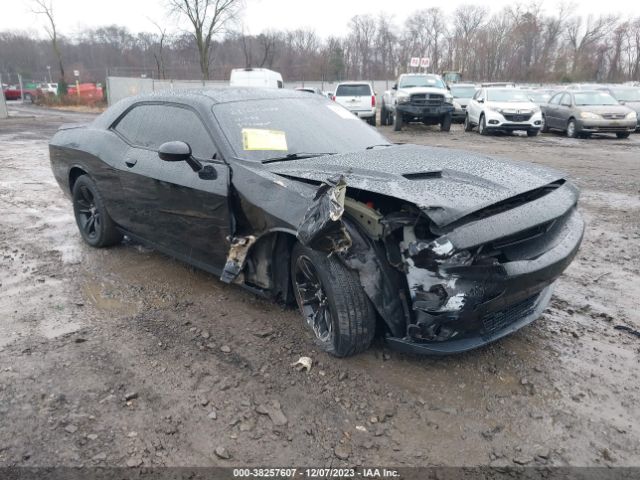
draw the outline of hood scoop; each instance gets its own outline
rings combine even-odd
[[[433,170],[429,171],[410,173],[405,173],[401,175],[408,180],[418,180],[437,179],[442,178],[442,170]]]

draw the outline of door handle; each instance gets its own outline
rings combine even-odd
[[[136,159],[127,159],[126,161],[125,159],[125,164],[130,168],[134,167],[136,165],[137,161]]]

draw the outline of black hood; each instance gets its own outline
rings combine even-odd
[[[306,159],[271,163],[264,166],[271,172],[291,178],[298,178],[321,182],[338,173],[344,174],[348,187],[364,190],[402,199],[414,204],[423,210],[437,226],[442,227],[471,213],[512,197],[538,188],[564,178],[562,174],[551,169],[527,163],[509,162],[470,152],[445,148],[410,145],[402,145],[372,150]]]

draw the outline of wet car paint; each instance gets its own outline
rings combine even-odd
[[[332,174],[344,173],[349,197],[363,205],[371,194],[388,209],[408,206],[415,209],[413,220],[429,221],[432,238],[442,238],[450,225],[452,238],[457,239],[440,259],[452,258],[457,250],[478,246],[464,244],[464,239],[479,238],[481,231],[507,235],[556,220],[572,210],[576,219],[577,192],[556,171],[529,165],[516,165],[460,151],[423,147],[401,146],[294,162],[266,164],[234,158],[230,145],[209,114],[213,103],[227,101],[248,101],[247,97],[269,98],[293,93],[230,90],[150,95],[128,99],[109,110],[88,127],[62,129],[52,141],[50,148],[53,173],[65,192],[70,192],[74,168],[81,168],[94,178],[110,206],[109,213],[125,233],[187,262],[275,298],[290,301],[288,285],[288,250],[313,208],[318,189]],[[449,341],[447,352],[459,351],[451,340],[466,335],[476,336],[482,328],[477,314],[462,318],[487,300],[486,292],[499,298],[510,278],[503,265],[500,281],[485,273],[475,278],[468,271],[455,272],[441,282],[442,272],[413,266],[405,244],[402,248],[389,238],[372,238],[347,208],[347,218],[338,220],[352,243],[340,256],[346,265],[358,272],[364,289],[385,322],[388,338],[409,342],[419,351],[437,353]],[[217,150],[216,159],[200,159],[218,172],[216,180],[203,180],[185,163],[168,164],[159,160],[155,151],[131,145],[110,129],[131,107],[142,102],[179,105],[192,110],[205,125]],[[573,224],[573,242],[557,254],[562,258],[553,264],[530,269],[527,283],[510,285],[510,291],[484,309],[490,314],[538,294],[537,312],[546,306],[550,286],[570,261],[578,248],[584,227],[580,220]],[[557,186],[545,196],[564,195],[568,200],[556,217],[549,218],[546,210],[523,201],[518,209],[505,208],[510,217],[496,224],[511,227],[502,231],[485,218],[475,219],[468,216],[525,193],[542,189],[555,182]],[[462,301],[444,318],[428,312],[426,318],[416,306],[418,292],[443,283],[448,298],[456,299],[455,282],[469,274]],[[445,323],[464,325],[444,339],[424,334],[435,321],[440,329]],[[407,227],[406,219],[389,229],[389,234]],[[486,335],[476,346],[492,341],[502,335]],[[518,322],[514,321],[497,332],[507,334]],[[411,272],[420,279],[410,285]],[[485,244],[496,237],[484,237]]]

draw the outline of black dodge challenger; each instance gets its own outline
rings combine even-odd
[[[296,303],[323,350],[341,357],[364,351],[377,333],[393,347],[410,352],[438,354],[466,351],[502,337],[537,319],[549,302],[553,284],[576,255],[585,225],[577,210],[578,190],[561,173],[535,165],[503,161],[465,151],[410,145],[394,145],[340,106],[326,99],[294,91],[232,88],[142,95],[122,100],[87,125],[63,125],[50,142],[51,169],[64,192],[71,197],[76,220],[83,239],[93,247],[107,247],[120,242],[124,235],[247,288],[285,303]]]

